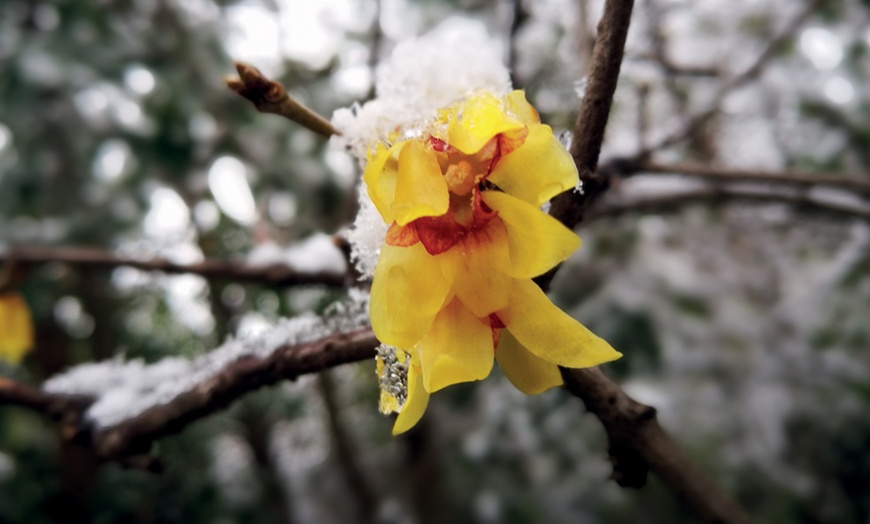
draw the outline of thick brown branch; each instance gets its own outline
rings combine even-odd
[[[25,407],[59,421],[63,436],[93,448],[99,457],[146,469],[154,467],[155,463],[147,454],[154,440],[179,432],[189,424],[222,409],[246,393],[285,380],[292,380],[304,374],[316,373],[340,365],[374,358],[377,341],[369,328],[335,334],[315,341],[278,348],[267,357],[246,357],[230,364],[210,378],[164,404],[154,406],[133,417],[113,426],[101,428],[89,427],[83,423],[85,412],[93,402],[92,398],[51,393],[7,379],[0,379],[0,406],[9,405]]]
[[[190,423],[222,409],[246,393],[283,380],[292,380],[303,374],[316,373],[339,365],[374,358],[377,341],[369,328],[347,333],[340,333],[311,342],[280,348],[266,358],[249,357],[236,361],[193,389],[181,394],[166,404],[155,406],[130,419],[111,427],[98,430],[93,435],[94,446],[100,456],[108,459],[146,452],[156,439],[179,432]]]
[[[582,399],[587,409],[599,419],[607,431],[611,457],[614,467],[613,477],[621,486],[638,487],[644,485],[648,468],[657,473],[666,484],[689,504],[693,511],[703,522],[732,523],[749,523],[750,519],[741,508],[687,457],[657,422],[655,409],[637,402],[630,397],[598,368],[576,370],[563,369],[563,375],[568,391]]]
[[[656,423],[654,409],[635,402],[597,368],[573,370],[563,368],[562,373],[569,391],[583,400],[589,410],[600,419],[608,434],[615,479],[623,486],[641,487],[645,482],[647,470],[652,469],[680,497],[688,502],[699,517],[708,522],[746,523],[750,519],[733,500],[685,457],[674,442]],[[598,160],[620,67],[633,4],[630,0],[607,0],[594,49],[588,87],[581,106],[571,150],[583,184],[583,193],[578,195],[572,191],[555,198],[550,213],[571,228],[577,225],[597,198],[608,189],[610,177],[609,169],[596,172]],[[544,289],[548,286],[554,271],[536,280]]]
[[[588,83],[576,123],[570,151],[579,170],[583,193],[567,192],[555,198],[552,203],[551,214],[570,228],[578,224],[589,205],[608,188],[608,178],[596,172],[597,164],[622,61],[624,47],[633,8],[633,0],[607,0],[605,10],[598,27],[598,34],[593,51]]]
[[[289,95],[281,84],[268,78],[254,67],[243,62],[236,62],[235,66],[239,76],[226,78],[227,86],[241,96],[251,101],[259,112],[276,114],[293,121],[326,138],[339,133],[330,122]]]
[[[7,378],[0,377],[0,405],[11,405],[23,407],[55,418],[69,411],[79,412],[91,404],[92,400],[88,398],[47,393],[38,388],[14,381]]]
[[[308,284],[320,284],[332,286],[342,286],[345,281],[345,275],[333,272],[301,272],[285,265],[277,264],[265,266],[253,266],[238,262],[210,260],[191,264],[178,264],[162,258],[141,259],[121,256],[111,252],[88,248],[63,248],[17,247],[5,252],[0,252],[0,263],[13,262],[18,266],[36,265],[51,262],[59,262],[81,267],[108,269],[123,266],[149,271],[159,271],[172,274],[180,274],[187,273],[200,275],[208,279],[224,279],[239,282],[246,282],[277,286],[288,286]]]

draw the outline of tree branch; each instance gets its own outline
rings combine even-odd
[[[811,15],[815,11],[824,4],[824,0],[813,0],[776,36],[767,45],[753,62],[740,73],[734,76],[719,87],[708,109],[692,116],[676,131],[638,154],[638,158],[645,158],[655,151],[675,144],[697,132],[711,118],[719,112],[719,108],[726,95],[738,87],[755,78],[762,72],[764,67],[782,46],[792,38],[796,32]]]
[[[719,185],[708,188],[678,192],[669,195],[644,198],[625,202],[605,203],[590,210],[584,223],[590,223],[601,219],[612,218],[633,213],[657,213],[674,211],[689,205],[702,203],[719,204],[735,201],[744,201],[764,203],[783,203],[792,205],[802,210],[808,210],[835,215],[842,217],[870,220],[870,205],[863,208],[825,200],[801,193],[787,192],[772,192],[762,188],[742,187],[736,188],[723,185]]]
[[[259,112],[277,114],[297,123],[326,138],[339,133],[330,122],[289,95],[281,84],[268,78],[254,67],[243,62],[235,62],[235,66],[239,76],[226,78],[226,83],[229,88],[241,96],[251,101]]]
[[[222,409],[246,393],[283,380],[294,380],[301,375],[315,373],[340,365],[374,358],[377,341],[369,328],[347,333],[339,333],[311,342],[280,348],[266,358],[246,357],[231,364],[206,381],[181,394],[168,403],[153,407],[130,419],[111,427],[96,430],[93,435],[94,446],[100,456],[106,458],[114,458],[147,451],[156,439],[179,432],[190,423]]]
[[[687,501],[698,516],[707,522],[748,523],[749,518],[730,496],[722,490],[684,456],[676,444],[657,423],[655,409],[638,403],[629,397],[598,368],[576,370],[561,368],[568,391],[582,399],[588,410],[598,417],[607,431],[615,478],[621,486],[639,487],[645,484],[647,471],[652,468],[678,496]],[[633,5],[633,0],[607,0],[602,18],[598,27],[598,38],[594,47],[589,82],[575,128],[575,137],[571,149],[583,186],[583,193],[567,192],[554,199],[550,213],[570,228],[578,224],[594,201],[609,188],[610,170],[596,171],[601,147],[620,68]],[[547,288],[557,268],[537,280],[541,288]]]
[[[328,425],[339,463],[340,468],[345,477],[346,482],[358,505],[357,522],[363,524],[377,522],[378,498],[360,464],[358,452],[354,445],[352,437],[348,432],[340,416],[340,404],[336,394],[336,386],[331,374],[327,369],[317,375],[318,386],[325,405]]]
[[[598,34],[593,51],[588,83],[575,126],[570,151],[578,169],[583,193],[568,192],[558,196],[552,201],[551,214],[572,229],[582,220],[583,214],[590,204],[609,187],[608,177],[596,172],[597,164],[622,61],[624,47],[633,8],[633,0],[607,0],[605,10],[597,29]]]
[[[583,400],[586,408],[598,418],[607,431],[611,458],[614,466],[613,478],[622,486],[639,487],[645,485],[647,469],[652,469],[676,493],[688,503],[692,510],[703,522],[732,523],[749,523],[750,519],[734,500],[723,491],[681,451],[679,447],[656,421],[656,410],[632,399],[598,368],[578,369],[563,369],[562,373],[568,391]]]
[[[0,405],[12,405],[24,407],[43,414],[61,422],[61,435],[92,448],[101,459],[151,467],[153,460],[145,460],[152,443],[157,439],[180,432],[189,424],[224,408],[246,393],[285,380],[293,380],[302,375],[315,373],[340,365],[374,358],[378,342],[369,328],[343,333],[337,333],[314,341],[280,347],[266,357],[247,356],[228,365],[209,378],[164,404],[154,406],[129,419],[109,427],[95,427],[85,419],[85,413],[95,399],[78,396],[49,393],[8,379],[0,379]]]
[[[281,287],[310,284],[321,284],[331,286],[344,286],[346,275],[326,271],[316,272],[302,272],[281,264],[254,266],[232,261],[206,260],[202,262],[190,264],[178,264],[163,258],[141,259],[117,255],[112,252],[89,248],[62,248],[16,247],[0,253],[0,262],[14,263],[16,267],[30,266],[53,262],[59,262],[81,267],[108,269],[125,266],[147,271],[159,271],[171,274],[196,274],[208,279],[222,279]]]
[[[778,172],[742,169],[731,169],[723,167],[695,164],[664,164],[649,162],[623,162],[616,160],[613,165],[623,177],[641,173],[646,174],[672,174],[699,178],[703,178],[722,183],[735,182],[745,182],[783,185],[792,187],[809,188],[816,186],[822,186],[840,189],[863,195],[870,195],[870,175],[850,175],[846,176],[832,175],[827,176],[807,173],[790,171]]]

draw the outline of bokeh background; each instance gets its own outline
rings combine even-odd
[[[441,24],[481,24],[504,43],[504,61],[547,123],[560,131],[574,126],[602,1],[592,0],[260,0],[5,0],[0,3],[0,246],[89,246],[135,256],[159,255],[183,263],[215,258],[246,259],[266,247],[321,242],[353,220],[359,167],[353,158],[293,123],[258,112],[223,86],[234,59],[248,61],[283,83],[298,98],[323,115],[372,97],[374,70],[396,44]],[[806,203],[836,204],[837,214],[783,202],[775,190],[764,201],[721,198],[599,216],[580,230],[585,245],[563,268],[552,286],[552,299],[626,354],[606,370],[634,397],[658,408],[662,423],[695,459],[760,522],[867,523],[870,514],[870,240],[867,199],[842,190],[799,190]],[[578,401],[560,390],[525,398],[500,375],[436,395],[420,429],[403,438],[390,437],[391,420],[378,414],[374,363],[363,363],[257,392],[159,444],[156,450],[167,469],[159,475],[97,463],[86,451],[62,440],[49,420],[18,408],[0,406],[0,522],[36,524],[54,522],[201,522],[205,523],[456,522],[693,522],[683,505],[654,477],[643,490],[624,490],[610,480],[604,432]],[[870,5],[867,1],[637,0],[602,163],[650,149],[657,162],[767,171],[862,176],[870,182]],[[2,375],[35,384],[77,363],[117,358],[155,362],[167,356],[201,356],[234,332],[263,329],[276,319],[324,309],[344,292],[317,286],[283,289],[124,268],[85,271],[61,262],[38,267],[19,283],[39,328],[36,347],[20,366],[2,364]],[[708,182],[641,171],[620,179],[607,197],[613,205],[692,192]],[[712,109],[710,117],[679,140],[659,145],[697,115]],[[313,268],[336,262],[326,255],[303,260]]]

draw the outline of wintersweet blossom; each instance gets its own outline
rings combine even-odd
[[[20,294],[12,292],[0,293],[0,358],[13,363],[18,363],[32,346],[34,338],[32,320],[27,304]]]
[[[384,222],[389,225],[374,273],[369,314],[377,339],[394,349],[381,351],[382,386],[399,383],[406,394],[388,390],[382,396],[382,410],[400,412],[392,432],[401,433],[412,427],[422,416],[431,393],[453,384],[483,379],[491,372],[494,357],[510,381],[523,392],[533,395],[563,383],[558,366],[582,368],[619,358],[620,353],[553,304],[532,280],[566,259],[581,245],[578,236],[540,209],[550,198],[577,185],[578,175],[572,159],[519,90],[501,96],[484,90],[445,108],[427,126],[403,133],[397,132],[370,150],[363,178],[371,200]]]

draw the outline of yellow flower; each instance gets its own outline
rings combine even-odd
[[[441,111],[435,123],[415,137],[379,145],[370,153],[364,175],[370,198],[386,223],[390,226],[378,260],[371,291],[370,313],[373,330],[381,342],[404,350],[411,358],[401,357],[396,365],[406,373],[407,397],[399,410],[393,434],[409,430],[422,416],[431,393],[452,384],[483,379],[490,373],[494,356],[507,377],[519,390],[532,395],[563,383],[557,366],[577,368],[592,366],[618,358],[621,354],[551,303],[531,279],[548,271],[580,247],[579,237],[539,208],[552,197],[576,186],[579,177],[572,159],[519,90],[502,97],[483,92]]]
[[[33,326],[29,310],[25,301],[18,293],[6,292],[8,293],[0,293],[0,359],[5,359],[13,363],[18,363],[33,345]]]

